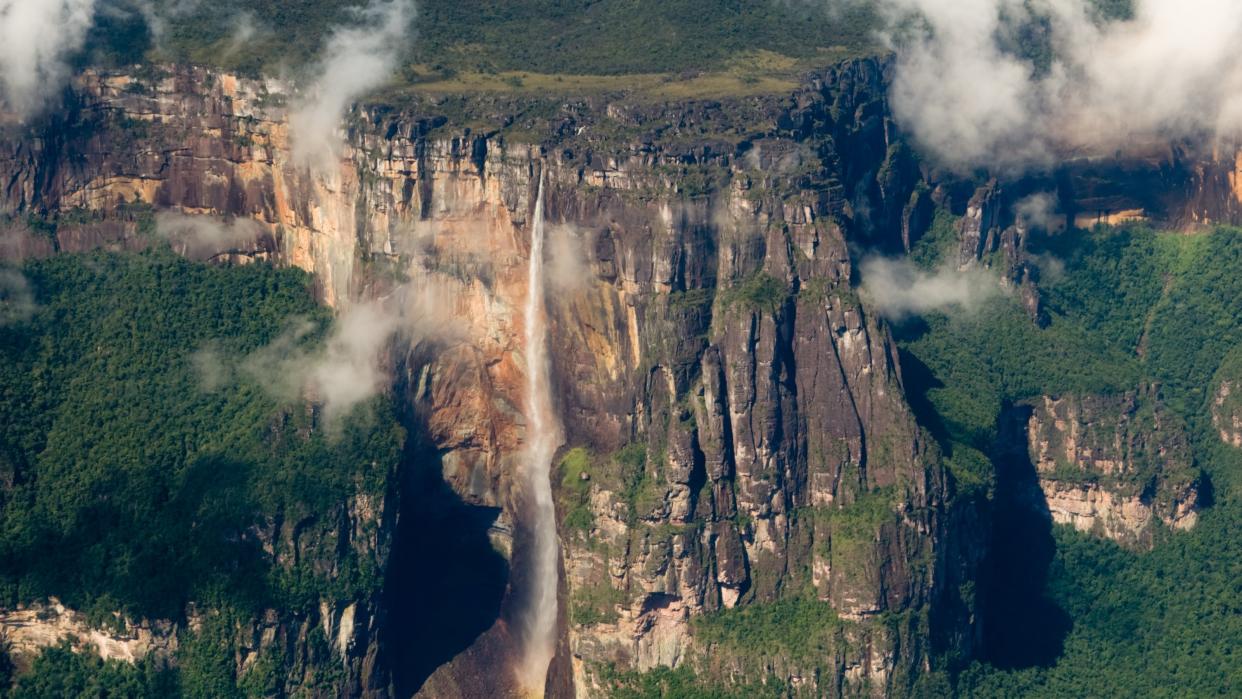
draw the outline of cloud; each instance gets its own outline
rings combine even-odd
[[[386,372],[381,368],[380,355],[397,332],[400,316],[387,310],[381,300],[355,305],[338,318],[323,350],[310,365],[308,373],[309,381],[316,399],[323,403],[325,416],[329,419],[346,414],[355,406],[375,395],[388,383]]]
[[[0,0],[0,85],[5,107],[25,120],[45,107],[49,99],[62,87],[69,74],[68,59],[81,48],[94,16],[95,0]]]
[[[576,227],[566,224],[548,224],[547,229],[547,239],[546,243],[547,259],[546,273],[553,288],[563,292],[573,292],[586,287],[591,276],[584,247],[588,240]]]
[[[358,405],[381,391],[390,381],[381,359],[397,331],[400,315],[385,308],[383,302],[378,300],[352,306],[336,319],[323,343],[306,343],[306,339],[315,329],[315,324],[305,320],[296,321],[272,343],[244,358],[240,365],[241,373],[254,381],[279,400],[286,401],[308,399],[323,406],[324,420],[330,424],[345,416]],[[217,355],[200,353],[195,362],[205,389],[209,390],[215,378],[228,375]]]
[[[232,19],[232,29],[228,43],[224,53],[225,57],[233,55],[244,48],[256,38],[260,31],[254,15],[248,12],[243,12]]]
[[[1046,192],[1029,195],[1014,204],[1014,212],[1019,222],[1029,229],[1036,229],[1051,232],[1055,232],[1065,227],[1065,216],[1057,214],[1058,202],[1056,195]]]
[[[871,257],[863,260],[859,267],[862,279],[862,292],[876,310],[884,316],[894,319],[936,311],[958,310],[972,312],[1002,292],[999,282],[993,274],[981,269],[958,270],[948,265],[933,272],[922,269],[909,260]]]
[[[264,232],[262,225],[251,219],[239,218],[229,222],[211,216],[192,216],[166,211],[156,215],[156,233],[168,240],[176,252],[193,259],[209,259],[218,255],[243,248],[247,250],[257,249],[260,239]]]
[[[202,389],[208,392],[214,392],[230,384],[233,378],[233,368],[225,359],[217,347],[209,345],[193,353],[190,357],[190,361]]]
[[[411,347],[426,339],[453,339],[461,334],[462,316],[456,302],[464,296],[463,281],[428,272],[398,287],[384,297],[353,304],[340,311],[323,342],[307,342],[317,327],[305,319],[295,320],[275,341],[235,363],[241,373],[281,401],[308,399],[323,406],[323,416],[329,426],[392,384],[389,357],[394,348]],[[204,389],[212,390],[233,374],[216,350],[208,347],[193,358]]]
[[[8,268],[0,268],[0,327],[22,321],[30,317],[36,309],[33,293],[26,278],[19,271]]]
[[[1027,261],[1038,270],[1040,284],[1045,286],[1059,283],[1066,276],[1066,266],[1063,260],[1049,253],[1041,253],[1033,254],[1027,253]]]
[[[946,165],[963,170],[983,166],[998,170],[1047,166],[1068,155],[1106,153],[1138,144],[1187,139],[1231,139],[1242,135],[1242,62],[1236,59],[1236,48],[1242,41],[1242,4],[1232,0],[1135,0],[1132,18],[1103,22],[1090,0],[881,0],[890,28],[884,37],[897,49],[896,71],[890,97],[896,119],[920,144]],[[1033,47],[1036,35],[1045,36],[1051,58],[1040,68],[1011,49],[1015,46]],[[1021,28],[1040,27],[1034,36]]]
[[[315,70],[315,78],[289,116],[294,159],[299,166],[314,168],[321,172],[331,172],[338,157],[340,145],[337,134],[341,119],[352,102],[385,82],[396,67],[414,11],[411,0],[374,0],[360,12],[358,25],[337,29],[331,36]]]

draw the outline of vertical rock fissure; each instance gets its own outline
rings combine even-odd
[[[525,401],[526,445],[523,474],[531,548],[529,576],[531,587],[527,608],[522,611],[523,645],[521,663],[518,669],[520,684],[532,696],[543,696],[548,666],[554,654],[557,611],[557,569],[558,543],[550,475],[553,456],[561,441],[561,432],[551,396],[549,357],[547,351],[547,324],[544,285],[544,176],[541,172],[532,225],[527,299],[525,309],[526,397]]]

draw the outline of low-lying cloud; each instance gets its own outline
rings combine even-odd
[[[1242,4],[1233,0],[1134,0],[1132,18],[1103,22],[1091,0],[880,0],[891,27],[886,37],[897,49],[896,73],[890,96],[895,116],[920,144],[948,166],[963,170],[983,166],[998,170],[1046,166],[1068,155],[1079,153],[1101,154],[1140,143],[1190,139],[1232,139],[1242,135],[1242,62],[1237,59],[1237,47],[1242,44]],[[1034,36],[1046,37],[1051,62],[1039,69],[1011,49],[1017,45],[1030,46]]]
[[[25,119],[37,114],[63,86],[69,74],[68,60],[81,49],[95,13],[95,0],[0,0],[0,93],[5,109]]]
[[[905,259],[893,259],[876,256],[865,259],[860,263],[863,293],[877,311],[892,320],[939,311],[958,311],[973,312],[989,300],[1001,294],[999,280],[987,270],[975,268],[959,270],[951,266],[944,266],[934,271],[928,271]]]
[[[272,343],[243,357],[230,357],[211,344],[190,357],[204,391],[216,391],[242,376],[258,385],[275,398],[287,402],[309,400],[322,406],[322,415],[329,427],[392,384],[392,351],[414,346],[428,339],[452,341],[460,336],[462,323],[457,301],[465,295],[464,282],[437,274],[420,274],[418,278],[401,285],[383,297],[352,304],[338,313],[325,339],[310,341],[317,325],[306,319],[295,319]]]
[[[229,221],[207,216],[192,216],[166,211],[156,215],[156,230],[158,235],[167,240],[177,253],[193,259],[209,259],[217,255],[240,249],[253,250],[263,233],[263,227],[254,219],[240,218]]]
[[[232,18],[232,28],[228,42],[224,52],[224,57],[230,57],[242,50],[249,44],[257,38],[260,33],[260,28],[253,14],[246,11]]]
[[[1065,219],[1063,214],[1058,214],[1058,201],[1056,195],[1046,192],[1029,195],[1016,202],[1013,208],[1016,218],[1025,228],[1053,232],[1065,227]]]
[[[389,378],[382,368],[381,358],[396,332],[399,315],[384,308],[383,301],[372,301],[351,307],[336,319],[327,338],[321,343],[306,343],[307,336],[315,330],[314,324],[307,320],[296,321],[272,343],[246,357],[240,364],[240,372],[282,401],[310,400],[323,406],[324,419],[331,424],[346,415],[358,405],[381,391]],[[204,389],[219,385],[219,376],[227,375],[217,355],[200,353],[195,360]]]
[[[546,250],[547,248],[546,269],[549,282],[553,289],[559,292],[576,292],[588,286],[591,273],[584,247],[589,243],[589,236],[585,236],[577,227],[567,224],[556,224],[546,226],[547,233]]]
[[[334,423],[361,403],[380,392],[387,381],[387,375],[382,368],[382,357],[395,332],[396,315],[383,311],[378,302],[357,307],[341,315],[334,323],[326,339],[314,341],[307,338],[318,330],[316,324],[304,318],[293,318],[277,338],[262,348],[241,357],[227,353],[216,343],[208,344],[191,355],[190,360],[203,391],[212,392],[226,388],[242,377],[252,382],[278,401],[289,403],[305,400],[321,405],[326,422]]]
[[[27,280],[23,274],[15,269],[0,267],[0,327],[25,320],[35,312],[36,306],[33,293]]]
[[[359,23],[354,26],[338,28],[329,39],[315,70],[315,77],[290,114],[290,123],[294,159],[299,166],[314,168],[321,172],[330,172],[338,157],[340,146],[338,131],[341,119],[352,102],[387,81],[397,65],[415,11],[411,0],[372,0],[371,4],[359,12]]]

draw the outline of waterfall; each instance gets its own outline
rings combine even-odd
[[[524,648],[518,678],[527,692],[535,696],[543,696],[547,672],[555,650],[557,610],[557,577],[558,543],[550,476],[553,456],[561,441],[560,427],[552,405],[547,337],[544,284],[544,177],[541,173],[533,221],[525,318],[525,351],[527,360],[525,413],[527,450],[523,472],[531,526],[530,597],[523,615]]]

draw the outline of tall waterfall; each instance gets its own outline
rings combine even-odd
[[[554,506],[550,479],[553,456],[561,441],[561,429],[552,404],[547,338],[544,283],[544,176],[541,172],[533,223],[525,319],[525,350],[527,362],[527,386],[525,405],[527,451],[523,473],[529,510],[532,546],[530,565],[531,594],[522,618],[524,648],[518,678],[526,691],[535,696],[543,696],[547,672],[555,650],[558,578],[557,574],[558,546]]]

